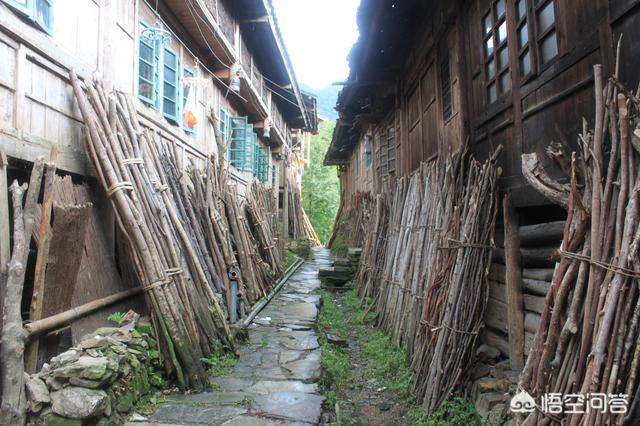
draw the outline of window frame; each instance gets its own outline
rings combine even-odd
[[[155,109],[157,109],[159,94],[159,59],[157,42],[150,42],[143,37],[142,34],[143,29],[150,27],[143,20],[139,20],[138,25],[138,54],[136,86],[137,97],[142,101]],[[152,81],[149,81],[146,77],[142,77],[140,69],[140,60],[151,66],[152,72]],[[147,83],[151,84],[152,89],[151,91],[154,97],[155,98],[149,98],[141,93],[140,88],[140,80],[142,79]],[[144,44],[150,48],[152,52],[152,61],[150,64],[146,59],[142,59],[140,45]]]
[[[481,47],[482,51],[484,80],[483,82],[485,105],[489,105],[493,104],[512,91],[512,81],[509,50],[508,5],[507,0],[492,0],[488,9],[481,16],[482,45]],[[499,54],[504,50],[508,54],[505,62],[501,68],[500,63]],[[509,79],[509,88],[502,88],[501,78],[508,75]],[[505,24],[505,32],[504,39],[500,41],[499,36],[500,27]],[[491,27],[488,32],[484,22],[489,15],[491,19]],[[498,16],[498,6],[502,1],[504,5],[503,15]],[[495,99],[492,100],[490,96],[490,87],[495,86]],[[493,75],[489,78],[488,67],[491,62],[493,62]],[[489,40],[493,43],[491,53],[488,53],[486,47]]]
[[[181,121],[179,117],[180,113],[180,60],[178,54],[168,46],[164,46],[162,50],[161,60],[162,64],[161,80],[162,84],[160,97],[161,99],[161,104],[159,107],[163,116],[171,121],[175,124],[179,124]],[[165,90],[165,84],[171,84],[174,88],[174,97],[169,99],[166,95]],[[175,57],[175,63],[174,68],[169,67],[165,61],[167,52]],[[174,114],[167,113],[165,109],[165,102],[172,102],[175,106]],[[173,70],[175,77],[172,82],[167,80],[165,73],[167,68]]]
[[[24,15],[46,33],[52,35],[53,31],[54,17],[53,12],[54,4],[54,0],[43,0],[47,5],[50,12],[50,18],[51,22],[48,23],[39,18],[37,6],[38,6],[38,0],[25,0],[23,4],[17,0],[2,0],[5,4],[19,13]]]
[[[532,18],[535,26],[535,30],[536,58],[538,62],[539,68],[538,72],[540,73],[547,69],[560,55],[557,26],[557,4],[556,0],[529,0],[531,7]],[[542,32],[539,31],[538,24],[538,13],[551,3],[553,4],[553,24],[551,25]],[[550,58],[545,62],[543,61],[541,45],[546,38],[551,36],[552,33],[555,33],[556,39],[556,54]]]
[[[187,101],[188,91],[194,89],[182,81],[181,80],[180,89],[181,87],[181,92],[179,97],[182,101],[178,113],[180,117],[181,126],[183,130],[188,134],[192,135],[196,134],[197,124],[192,128],[187,127],[184,122],[184,113]],[[190,77],[195,77],[195,72],[188,67],[183,65],[181,68],[181,78]]]

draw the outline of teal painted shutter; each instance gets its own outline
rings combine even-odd
[[[182,107],[180,112],[182,116],[183,112],[184,113],[188,95],[190,90],[192,89],[190,85],[182,83]],[[183,77],[192,77],[196,74],[192,71],[187,68],[183,68]],[[184,131],[191,134],[195,133],[197,125],[192,128],[187,127],[183,124]],[[180,121],[184,123],[184,117],[181,117]]]
[[[164,116],[174,121],[178,121],[178,108],[179,74],[178,76],[179,65],[177,55],[168,48],[164,48],[163,57],[163,88],[162,111]]]
[[[138,97],[143,101],[153,106],[156,106],[157,92],[157,60],[156,43],[142,36],[142,31],[148,26],[141,22],[139,23],[139,55],[138,78]]]
[[[247,140],[246,138],[244,161],[242,170],[246,172],[253,173],[254,169],[255,141],[256,137],[253,131],[253,124],[247,124],[246,132]]]
[[[228,152],[228,159],[231,165],[242,171],[243,169],[246,156],[247,132],[247,117],[230,117],[230,132],[231,140]]]
[[[52,6],[53,0],[33,0],[33,10],[32,19],[45,31],[50,34],[52,33],[53,21],[53,17]]]

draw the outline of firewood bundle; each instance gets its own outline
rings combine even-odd
[[[285,178],[287,179],[288,195],[288,212],[289,236],[295,240],[309,240],[312,245],[317,246],[321,244],[314,229],[306,214],[302,205],[302,195],[300,190],[300,186],[296,183],[298,178],[297,173],[292,167],[288,166],[285,173]]]
[[[422,164],[412,176],[402,178],[376,196],[374,209],[362,256],[358,285],[361,295],[374,300],[381,326],[407,348],[415,383],[416,396],[428,412],[440,405],[454,388],[469,361],[480,328],[488,295],[487,277],[497,205],[497,168],[492,159],[481,165],[461,152],[450,156],[442,156],[436,161]]]
[[[589,131],[586,120],[579,138],[580,152],[551,158],[571,158],[559,163],[569,178],[569,184],[556,183],[541,171],[536,154],[522,155],[523,170],[530,183],[553,201],[565,207],[568,214],[551,288],[547,295],[540,323],[519,384],[537,400],[545,394],[554,393],[584,395],[576,414],[551,414],[538,411],[528,417],[527,424],[547,424],[558,422],[569,425],[630,424],[640,416],[640,387],[638,381],[640,354],[639,322],[640,316],[640,290],[637,285],[640,274],[640,218],[638,213],[640,190],[640,100],[618,83],[615,77],[605,84],[600,64],[594,67],[595,89],[595,112],[594,129]],[[622,394],[628,395],[629,413],[587,409],[588,395],[603,394],[608,398]]]
[[[166,366],[173,371],[181,386],[202,389],[207,386],[207,376],[201,360],[223,348],[236,349],[221,303],[224,285],[220,271],[215,272],[205,248],[198,242],[200,230],[188,203],[181,196],[184,189],[175,179],[176,170],[167,169],[168,164],[159,144],[141,127],[131,100],[119,93],[106,94],[99,83],[87,82],[81,83],[72,71],[70,75],[74,91],[85,125],[85,140],[87,153],[93,165],[99,185],[105,190],[116,216],[117,223],[127,243],[130,255],[139,283],[143,287]]]
[[[249,225],[258,244],[258,251],[263,259],[267,261],[274,275],[280,276],[283,272],[280,263],[281,256],[276,241],[277,229],[275,219],[277,216],[277,207],[273,193],[256,182],[254,182],[246,197],[246,211],[249,222]]]

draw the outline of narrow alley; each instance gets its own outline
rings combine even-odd
[[[329,252],[323,248],[314,248],[312,258],[306,261],[288,281],[266,308],[261,312],[248,329],[248,342],[240,346],[240,357],[228,376],[213,379],[215,391],[198,394],[170,396],[149,418],[149,422],[133,423],[141,426],[146,424],[161,425],[177,424],[202,425],[218,424],[228,426],[310,425],[319,423],[324,398],[320,394],[318,383],[320,375],[320,351],[315,326],[320,298],[315,292],[319,287],[318,270],[331,264]]]
[[[640,0],[0,0],[0,426],[286,426],[640,426]]]

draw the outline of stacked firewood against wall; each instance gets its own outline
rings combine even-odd
[[[547,424],[560,421],[569,425],[616,424],[631,424],[640,417],[640,388],[638,379],[640,356],[639,322],[640,318],[640,290],[637,285],[640,274],[640,225],[638,209],[640,200],[640,98],[620,85],[614,76],[605,84],[600,64],[594,67],[595,89],[595,129],[589,130],[586,119],[579,139],[580,151],[565,155],[571,160],[561,164],[571,184],[561,184],[552,180],[539,168],[535,154],[523,155],[523,168],[528,180],[550,199],[566,208],[568,215],[551,288],[546,297],[540,323],[519,385],[538,401],[546,394],[582,395],[582,401],[568,401],[579,406],[575,414],[535,412],[528,417],[528,424]],[[607,404],[608,410],[592,409],[588,398],[600,398],[595,404]],[[622,413],[622,395],[628,395],[629,413]]]
[[[202,170],[181,164],[176,147],[162,142],[160,138],[143,128],[139,122],[131,99],[120,93],[106,93],[99,82],[80,82],[72,72],[71,80],[86,128],[85,138],[87,153],[93,165],[99,185],[106,193],[114,210],[118,226],[125,238],[138,280],[144,291],[166,365],[183,387],[202,389],[207,386],[207,377],[201,360],[221,350],[237,350],[228,322],[230,309],[242,311],[268,293],[275,278],[281,274],[275,242],[276,232],[273,221],[265,219],[260,211],[263,202],[255,190],[249,195],[248,216],[224,167],[213,158]],[[229,272],[232,268],[237,271],[238,296],[241,303],[231,307],[231,290]]]
[[[407,347],[418,400],[430,412],[447,398],[471,360],[474,345],[483,322],[483,315],[488,295],[487,272],[491,256],[492,241],[497,205],[497,168],[494,162],[500,147],[489,162],[480,164],[463,153],[439,156],[435,161],[421,164],[420,168],[410,176],[402,178],[377,195],[362,255],[357,285],[361,296],[372,299],[378,312],[380,326]]]
[[[294,240],[308,240],[312,246],[319,246],[321,243],[302,205],[302,196],[300,187],[297,183],[299,178],[298,171],[291,167],[287,167],[285,171],[285,175],[288,199],[287,204],[288,218],[289,236]]]

